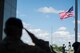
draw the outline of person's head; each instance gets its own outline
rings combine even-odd
[[[74,49],[74,52],[78,52],[77,51],[80,45],[80,42],[74,42],[76,43],[72,43],[74,44],[72,45]]]
[[[70,42],[69,43],[70,45]]]
[[[7,36],[7,37],[14,38],[20,38],[22,34],[23,25],[21,20],[15,17],[11,17],[6,21],[5,26],[5,27],[4,31]]]
[[[62,45],[65,46],[65,44]]]
[[[71,44],[71,42],[68,43]]]

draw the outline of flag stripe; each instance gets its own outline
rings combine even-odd
[[[63,19],[68,18],[74,16],[73,7],[72,7],[67,11],[66,11],[59,13],[60,17],[60,19]]]

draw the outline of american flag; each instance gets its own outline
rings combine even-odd
[[[73,17],[74,16],[73,7],[73,6],[67,11],[66,11],[59,13],[60,17],[60,19],[65,19],[66,18]]]

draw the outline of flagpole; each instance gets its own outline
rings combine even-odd
[[[79,41],[78,40],[78,21],[77,23],[78,17],[78,0],[75,0],[75,42]]]

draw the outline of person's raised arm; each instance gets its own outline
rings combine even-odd
[[[34,34],[29,31],[25,28],[24,27],[25,30],[29,35],[34,43],[39,40],[38,39],[37,36],[36,38]]]
[[[27,32],[31,38],[33,42],[34,44],[35,42],[35,46],[36,45],[40,48],[46,50],[44,51],[50,52],[49,43],[48,41],[45,41],[41,39],[38,39],[38,38],[34,36],[34,34],[30,32],[26,29],[24,28]]]

